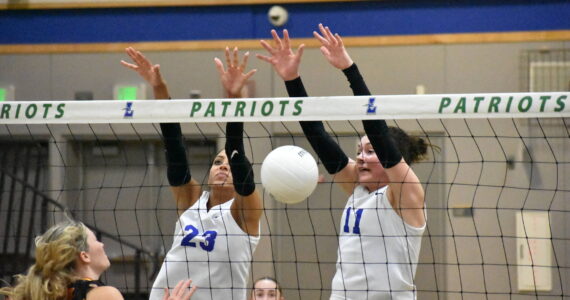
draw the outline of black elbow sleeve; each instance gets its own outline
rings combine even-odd
[[[390,135],[387,124],[384,120],[364,120],[363,124],[365,132],[383,167],[388,169],[394,166],[400,162],[402,158],[402,154],[393,139]]]
[[[318,121],[302,121],[300,123],[304,133],[308,140],[329,174],[335,174],[342,170],[348,163],[348,158],[339,146],[325,130],[322,122]]]
[[[184,144],[184,139],[181,132],[181,128],[179,123],[161,123],[160,125],[163,137],[163,141],[165,146],[165,153],[167,165],[167,176],[170,186],[180,186],[186,184],[191,180],[191,176]]]
[[[348,158],[337,143],[335,142],[325,130],[322,122],[318,121],[301,121],[300,124],[306,137],[329,174],[335,174],[344,168],[348,163]],[[307,97],[308,95],[300,77],[289,81],[285,81],[287,91],[290,97]]]
[[[352,64],[349,68],[343,70],[343,72],[347,78],[350,84],[350,88],[351,88],[355,96],[368,95],[372,95],[368,88],[356,64]]]
[[[252,194],[255,190],[254,174],[252,166],[245,154],[245,151],[243,145],[243,123],[238,123],[232,122],[227,124],[226,129],[226,140],[225,149],[228,159],[233,179],[234,190],[241,196],[247,196]]]

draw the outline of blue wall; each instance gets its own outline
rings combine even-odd
[[[225,39],[253,39],[268,38],[271,27],[265,14],[271,5],[244,5],[238,6],[128,8],[34,10],[0,10],[0,44],[83,43],[95,42],[166,41],[218,40]],[[325,3],[284,5],[290,13],[290,19],[286,26],[295,37],[309,37],[319,22],[329,25],[344,36],[365,36],[454,33],[565,30],[570,29],[570,1],[469,1],[413,1],[394,0],[345,3]]]

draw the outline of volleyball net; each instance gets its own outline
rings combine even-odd
[[[171,246],[177,213],[166,176],[166,165],[158,122],[180,122],[187,146],[187,153],[193,178],[205,185],[212,161],[225,142],[225,122],[245,122],[244,139],[247,155],[253,166],[257,185],[261,191],[260,167],[266,155],[278,146],[298,145],[315,156],[297,121],[320,120],[349,157],[355,157],[357,141],[364,134],[361,119],[386,119],[389,125],[399,127],[411,135],[421,137],[431,145],[426,159],[412,166],[423,185],[426,195],[427,223],[414,282],[420,299],[463,299],[536,297],[557,298],[570,296],[570,167],[569,93],[531,93],[282,98],[204,99],[160,101],[84,101],[0,102],[0,252],[0,276],[9,281],[11,275],[24,271],[33,261],[33,238],[68,214],[94,228],[104,243],[112,264],[102,280],[144,300],[165,254]],[[261,239],[253,258],[250,279],[269,275],[278,278],[287,299],[328,299],[337,260],[338,237],[347,198],[319,162],[321,179],[314,193],[301,203],[288,205],[273,200],[269,194],[264,192]]]

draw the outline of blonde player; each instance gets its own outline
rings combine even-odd
[[[31,266],[27,274],[17,276],[18,281],[15,287],[4,288],[0,289],[0,294],[6,295],[13,300],[45,299],[46,300],[95,300],[99,299],[112,300],[122,300],[123,296],[116,287],[106,286],[99,280],[102,273],[111,266],[104,249],[104,244],[98,241],[93,232],[80,222],[69,221],[56,224],[49,229],[41,236],[36,238],[35,264]],[[181,280],[170,294],[169,290],[164,291],[163,300],[189,300],[196,288],[188,289],[192,280]]]
[[[175,229],[173,244],[167,254],[153,286],[150,299],[157,300],[162,298],[164,288],[172,286],[182,278],[192,277],[194,283],[199,287],[192,299],[246,299],[248,276],[253,253],[259,241],[262,201],[256,189],[252,167],[245,154],[243,143],[243,123],[227,123],[225,149],[216,155],[210,170],[208,181],[209,191],[204,191],[199,183],[191,177],[185,150],[184,141],[179,123],[160,124],[165,143],[167,164],[167,174],[180,216]],[[245,54],[243,60],[239,61],[237,47],[231,52],[227,47],[225,51],[227,69],[217,57],[215,63],[223,86],[230,98],[238,98],[245,83],[257,70],[252,70],[244,74],[249,53]],[[160,65],[154,65],[138,51],[128,47],[127,53],[135,63],[122,62],[122,64],[136,71],[153,87],[155,99],[170,99],[168,89],[160,73]]]
[[[409,137],[406,133],[396,128],[389,128],[384,120],[365,120],[363,124],[366,135],[359,140],[357,157],[350,160],[324,129],[322,122],[300,122],[304,133],[329,173],[334,175],[333,179],[349,197],[342,216],[336,272],[332,281],[331,299],[416,299],[414,277],[419,255],[422,235],[426,226],[424,192],[419,180],[411,168],[411,164],[421,159],[427,150],[427,145],[422,139]],[[272,30],[274,45],[261,41],[262,46],[269,52],[268,56],[258,55],[259,58],[273,65],[274,69],[284,81],[290,97],[307,97],[298,71],[304,47],[300,45],[296,53],[292,51],[287,30],[283,30],[283,40]],[[321,51],[329,63],[345,74],[355,95],[371,95],[361,75],[344,47],[341,37],[337,34],[333,35],[327,27],[319,25],[320,33],[314,32],[314,36],[321,42]]]

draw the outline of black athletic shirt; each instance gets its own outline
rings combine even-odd
[[[84,279],[78,280],[72,283],[68,288],[68,295],[67,300],[85,300],[88,292],[93,288],[100,286],[105,286],[105,284],[99,280]]]

